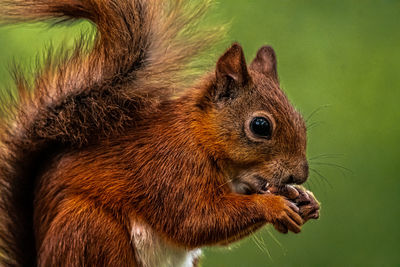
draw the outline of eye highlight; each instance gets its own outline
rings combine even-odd
[[[254,135],[265,138],[270,139],[272,134],[272,125],[270,121],[267,118],[263,117],[255,117],[251,120],[250,125],[250,129]]]

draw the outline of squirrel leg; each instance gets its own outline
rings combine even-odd
[[[129,235],[122,223],[118,221],[110,214],[100,209],[90,202],[77,199],[71,199],[67,201],[63,201],[58,210],[60,211],[48,225],[48,228],[38,248],[38,266],[139,266],[136,262]],[[62,244],[59,240],[63,240]]]
[[[184,217],[176,215],[173,209],[168,209],[169,215],[165,214],[162,218],[158,217],[156,221],[152,221],[155,217],[146,217],[152,226],[165,234],[172,241],[186,247],[198,247],[206,245],[219,244],[226,244],[237,240],[251,233],[266,223],[271,223],[279,230],[285,233],[289,230],[296,233],[300,232],[301,226],[303,222],[299,214],[299,209],[291,202],[282,197],[271,194],[267,194],[241,195],[233,193],[228,193],[217,198],[214,196],[204,200],[201,205],[197,204],[191,206],[191,212]]]

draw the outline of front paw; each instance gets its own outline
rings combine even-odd
[[[276,196],[271,194],[270,197],[274,197],[274,203],[266,204],[268,205],[267,214],[267,220],[273,224],[276,230],[282,233],[287,233],[290,231],[295,233],[299,233],[303,224],[303,220],[300,215],[300,209],[292,202],[280,196]]]
[[[270,189],[271,192],[277,195],[283,196],[295,204],[299,209],[299,213],[303,220],[305,222],[311,219],[318,219],[319,217],[320,205],[313,193],[307,190],[301,186],[292,186],[288,185],[280,188],[275,187]]]
[[[312,192],[311,192],[300,186],[295,186],[296,190],[298,191],[299,195],[298,197],[294,199],[294,201],[299,208],[300,214],[304,221],[305,222],[311,219],[317,219],[319,218],[320,208],[320,204],[315,197]]]

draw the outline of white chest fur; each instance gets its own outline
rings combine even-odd
[[[182,248],[175,247],[165,242],[146,224],[136,222],[132,221],[131,224],[131,240],[135,250],[136,258],[140,262],[143,267],[192,267],[194,259],[195,259],[201,255],[201,250],[197,249],[189,251]]]

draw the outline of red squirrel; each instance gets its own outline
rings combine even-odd
[[[293,107],[279,86],[275,52],[270,46],[261,47],[252,63],[247,66],[241,45],[234,43],[218,60],[214,69],[193,83],[190,70],[193,60],[217,39],[220,33],[198,29],[197,25],[211,2],[204,0],[195,4],[182,0],[3,0],[0,5],[1,24],[44,21],[60,22],[85,19],[95,24],[97,32],[82,37],[72,50],[50,51],[32,83],[19,71],[14,72],[18,92],[12,100],[2,99],[0,167],[0,263],[5,266],[196,266],[203,246],[228,244],[246,236],[268,223],[283,233],[300,231],[304,222],[319,217],[319,205],[312,193],[299,186],[289,186],[305,182],[308,176],[306,153],[306,126],[302,117]]]

